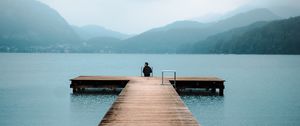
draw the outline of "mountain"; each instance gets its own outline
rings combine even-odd
[[[123,41],[124,44],[120,50],[125,53],[166,53],[170,52],[171,53],[176,52],[177,45],[178,46],[183,44],[186,42],[192,42],[197,40],[201,40],[201,36],[199,36],[199,30],[197,29],[201,29],[207,27],[207,25],[194,21],[179,21],[172,23],[163,27],[157,28],[155,28],[140,34],[132,37]],[[201,33],[204,34],[206,33]]]
[[[179,29],[195,28],[205,28],[207,25],[204,24],[196,21],[183,20],[185,21],[176,21],[172,23],[162,27],[151,29],[150,32],[166,31],[170,30]]]
[[[91,39],[90,39],[85,42],[83,47],[80,50],[80,52],[91,53],[111,53],[115,50],[117,50],[117,47],[120,45],[122,41],[119,39],[112,37],[96,37]]]
[[[275,20],[280,18],[267,9],[258,9],[235,15],[226,19],[211,23],[202,23],[194,21],[178,21],[159,28],[155,28],[135,36],[128,38],[128,35],[106,29],[102,27],[92,25],[81,27],[72,27],[54,10],[46,5],[34,0],[0,0],[0,52],[88,52],[121,53],[184,53],[188,52],[193,53],[250,53],[253,51],[257,53],[297,53],[297,44],[296,40],[300,40],[295,35],[298,27],[293,27],[290,24],[297,26],[293,21],[286,23],[282,23],[283,26],[275,23],[261,22],[259,21],[268,21]],[[264,49],[267,44],[274,44],[268,50]],[[286,46],[279,42],[289,43]],[[283,28],[288,28],[295,31],[291,31]],[[246,50],[245,46],[252,47]],[[293,45],[294,48],[290,48],[289,45]],[[287,48],[294,51],[287,51]],[[257,50],[261,47],[261,51]]]
[[[295,5],[291,6],[281,5],[283,6],[278,6],[270,7],[270,10],[276,14],[282,17],[286,18],[298,16],[300,15],[300,12],[299,5]]]
[[[270,21],[280,19],[282,18],[276,15],[272,12],[267,9],[261,8],[260,9],[256,9],[242,13],[236,15],[223,20],[219,21],[215,23],[205,30],[211,31],[213,33],[218,33],[229,30],[231,29],[249,25],[256,22],[261,21]]]
[[[164,26],[166,27],[157,28],[147,31],[141,34],[135,36],[128,39],[124,40],[124,44],[121,49],[120,47],[121,52],[130,53],[158,53],[175,52],[176,50],[175,46],[176,47],[184,43],[185,42],[193,41],[196,36],[197,36],[197,40],[200,40],[201,36],[198,36],[197,29],[206,27],[204,24],[193,21],[179,21],[181,22],[177,22]],[[191,32],[183,32],[187,30],[187,29]]]
[[[59,51],[67,51],[71,48],[75,48],[81,44],[79,36],[77,35],[69,25],[56,11],[44,4],[40,2],[33,0],[1,0],[0,3],[0,51],[9,52],[32,52],[36,51],[40,52],[47,51],[47,52],[52,51],[56,52]]]
[[[120,39],[124,39],[130,37],[130,35],[125,34],[118,32],[110,30],[100,26],[94,25],[89,25],[81,27],[73,26],[73,28],[75,31],[82,39],[87,40],[98,37],[112,37]]]
[[[269,22],[260,22],[244,27],[233,29],[229,31],[212,36],[205,40],[197,43],[191,46],[192,50],[192,53],[214,53],[237,54],[300,54],[300,16],[297,17]]]
[[[138,35],[125,40],[124,43],[126,43],[121,50],[121,52],[140,53],[176,53],[178,48],[185,44],[189,43],[193,43],[201,40],[205,40],[209,36],[229,30],[235,28],[245,26],[258,21],[266,21],[275,20],[281,18],[266,9],[257,9],[243,13],[231,17],[217,22],[204,24],[198,22],[192,21],[186,21],[176,22],[171,24],[164,27],[154,29],[150,30]]]

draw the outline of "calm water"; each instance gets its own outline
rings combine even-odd
[[[224,93],[225,97],[213,96],[182,96],[183,100],[190,109],[198,121],[204,126],[215,126],[266,125],[275,125],[280,126],[285,125],[300,125],[300,56],[262,55],[142,55],[90,54],[2,54],[0,56],[0,126],[14,125],[31,126],[45,126],[68,125],[77,126],[82,125],[89,126],[93,126],[97,125],[118,95],[106,94],[101,95],[97,94],[73,95],[69,86],[69,79],[81,75],[117,75],[140,76],[140,67],[146,60],[154,67],[155,75],[160,76],[160,71],[164,69],[173,69],[177,70],[179,76],[217,76],[226,80],[226,88]]]

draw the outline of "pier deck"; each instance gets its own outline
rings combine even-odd
[[[133,125],[137,126],[148,125],[173,126],[178,126],[182,125],[189,126],[189,125],[198,126],[199,125],[195,119],[192,114],[184,104],[180,97],[174,89],[171,84],[167,84],[161,85],[161,80],[158,78],[154,78],[136,77],[131,79],[127,85],[122,91],[119,95],[117,99],[113,104],[100,123],[99,126],[112,125]]]
[[[188,85],[187,88],[198,88],[203,88],[202,84],[215,88],[222,88],[222,94],[224,88],[216,86],[225,81],[217,78],[192,78],[184,77],[176,79],[176,85],[171,85],[172,79],[168,78],[168,82],[164,82],[162,86],[162,80],[158,77],[118,77],[96,76],[81,76],[70,80],[72,81],[71,87],[76,93],[79,89],[86,88],[97,88],[101,87],[116,88],[121,87],[123,89],[116,100],[103,118],[99,124],[99,126],[114,125],[114,126],[125,125],[131,125],[140,126],[144,125],[148,126],[152,125],[169,126],[198,126],[200,125],[193,116],[189,109],[185,105],[178,94],[175,89],[177,84],[181,88],[186,88],[181,85]]]

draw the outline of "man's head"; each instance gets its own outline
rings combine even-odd
[[[148,62],[145,62],[145,66],[148,66],[149,65]]]

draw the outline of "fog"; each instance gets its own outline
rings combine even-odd
[[[255,8],[267,8],[280,16],[285,17],[295,16],[300,14],[300,6],[297,0],[224,0],[154,0],[85,0],[38,0],[48,5],[58,11],[70,24],[80,26],[91,24],[100,25],[113,30],[131,34],[135,34],[143,32],[152,28],[161,26],[178,20],[185,20],[196,19],[201,22],[208,22],[216,20],[223,16],[233,12],[237,13],[241,11],[249,10]]]

